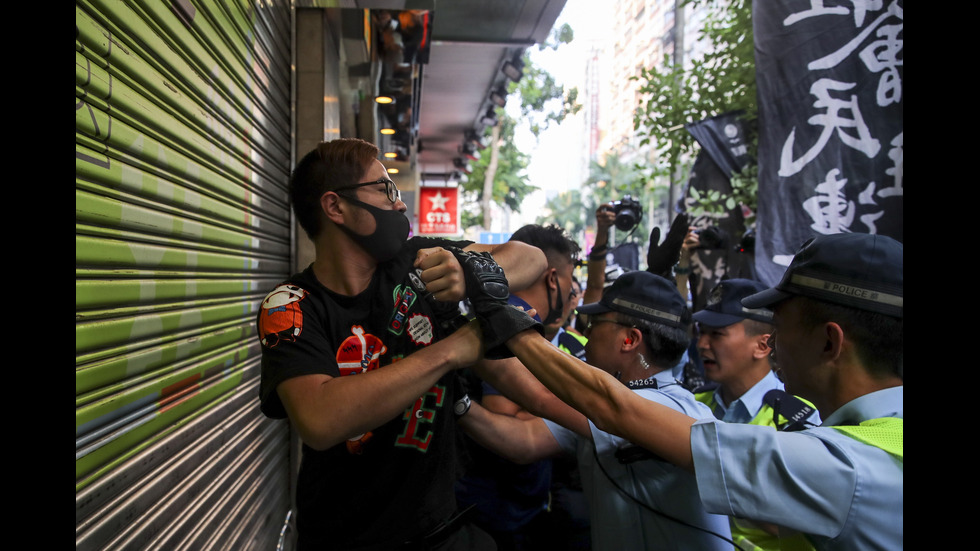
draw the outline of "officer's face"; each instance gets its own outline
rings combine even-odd
[[[755,365],[755,354],[758,349],[758,338],[746,334],[744,324],[740,322],[724,327],[713,327],[700,324],[699,329],[698,349],[703,363],[706,378],[712,381],[723,385],[734,381]]]
[[[775,329],[769,344],[774,347],[774,354],[777,374],[784,383],[787,392],[807,398],[820,395],[820,390],[823,386],[821,379],[826,373],[818,367],[821,352],[826,340],[821,334],[821,324],[810,328],[804,321],[801,298],[794,297],[773,305]]]
[[[620,349],[623,341],[628,335],[629,326],[619,323],[615,318],[615,314],[609,313],[590,316],[584,335],[588,338],[586,345],[586,356],[591,364],[610,373],[623,369],[616,362],[621,358]]]

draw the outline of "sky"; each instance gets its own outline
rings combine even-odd
[[[583,117],[579,115],[545,131],[536,143],[529,131],[519,134],[516,139],[520,147],[531,156],[531,161],[527,171],[531,185],[541,188],[525,199],[520,213],[515,213],[510,220],[510,232],[524,224],[534,223],[542,211],[547,197],[562,191],[579,188],[586,175],[580,158],[584,151],[583,141],[585,137]],[[574,31],[574,40],[556,50],[539,51],[533,46],[529,51],[533,61],[541,66],[567,87],[580,87],[579,98],[583,96],[582,88],[584,81],[587,54],[595,41],[608,40],[611,35],[611,9],[597,9],[594,0],[567,0],[555,26],[568,23]]]

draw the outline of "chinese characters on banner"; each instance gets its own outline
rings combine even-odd
[[[771,285],[778,281],[795,252],[811,236],[844,232],[885,234],[903,242],[903,10],[901,0],[791,0],[753,0],[753,13],[759,105],[759,200],[757,220],[756,265],[761,280]]]
[[[457,234],[459,230],[458,188],[452,187],[421,187],[419,198],[419,235],[440,234],[438,235]]]

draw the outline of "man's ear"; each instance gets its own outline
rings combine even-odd
[[[845,338],[843,330],[839,324],[832,322],[826,322],[824,325],[824,333],[826,340],[824,346],[823,353],[828,360],[836,360],[841,354]]]
[[[631,350],[640,346],[643,336],[642,332],[634,327],[627,330],[627,335],[624,339],[622,347],[623,351]]]
[[[759,359],[768,357],[772,351],[768,344],[771,334],[764,334],[756,337],[756,340],[753,347],[753,358]]]
[[[334,192],[325,192],[320,198],[320,203],[321,209],[327,218],[336,224],[343,225],[343,216],[346,205],[341,201],[339,196]]]
[[[549,292],[554,289],[556,289],[557,275],[557,270],[551,267],[547,267],[540,277],[544,281],[545,285]]]

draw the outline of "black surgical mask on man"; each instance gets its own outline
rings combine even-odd
[[[376,227],[373,233],[366,235],[357,234],[346,226],[339,227],[378,262],[384,262],[394,257],[408,238],[410,227],[409,221],[403,213],[397,210],[382,209],[356,199],[344,197],[347,201],[365,210],[373,216]]]
[[[543,324],[550,325],[558,322],[561,318],[564,308],[564,299],[559,279],[556,277],[557,296],[556,300],[557,304],[552,305],[551,292],[548,293],[548,300],[549,310],[548,315],[543,319]]]

